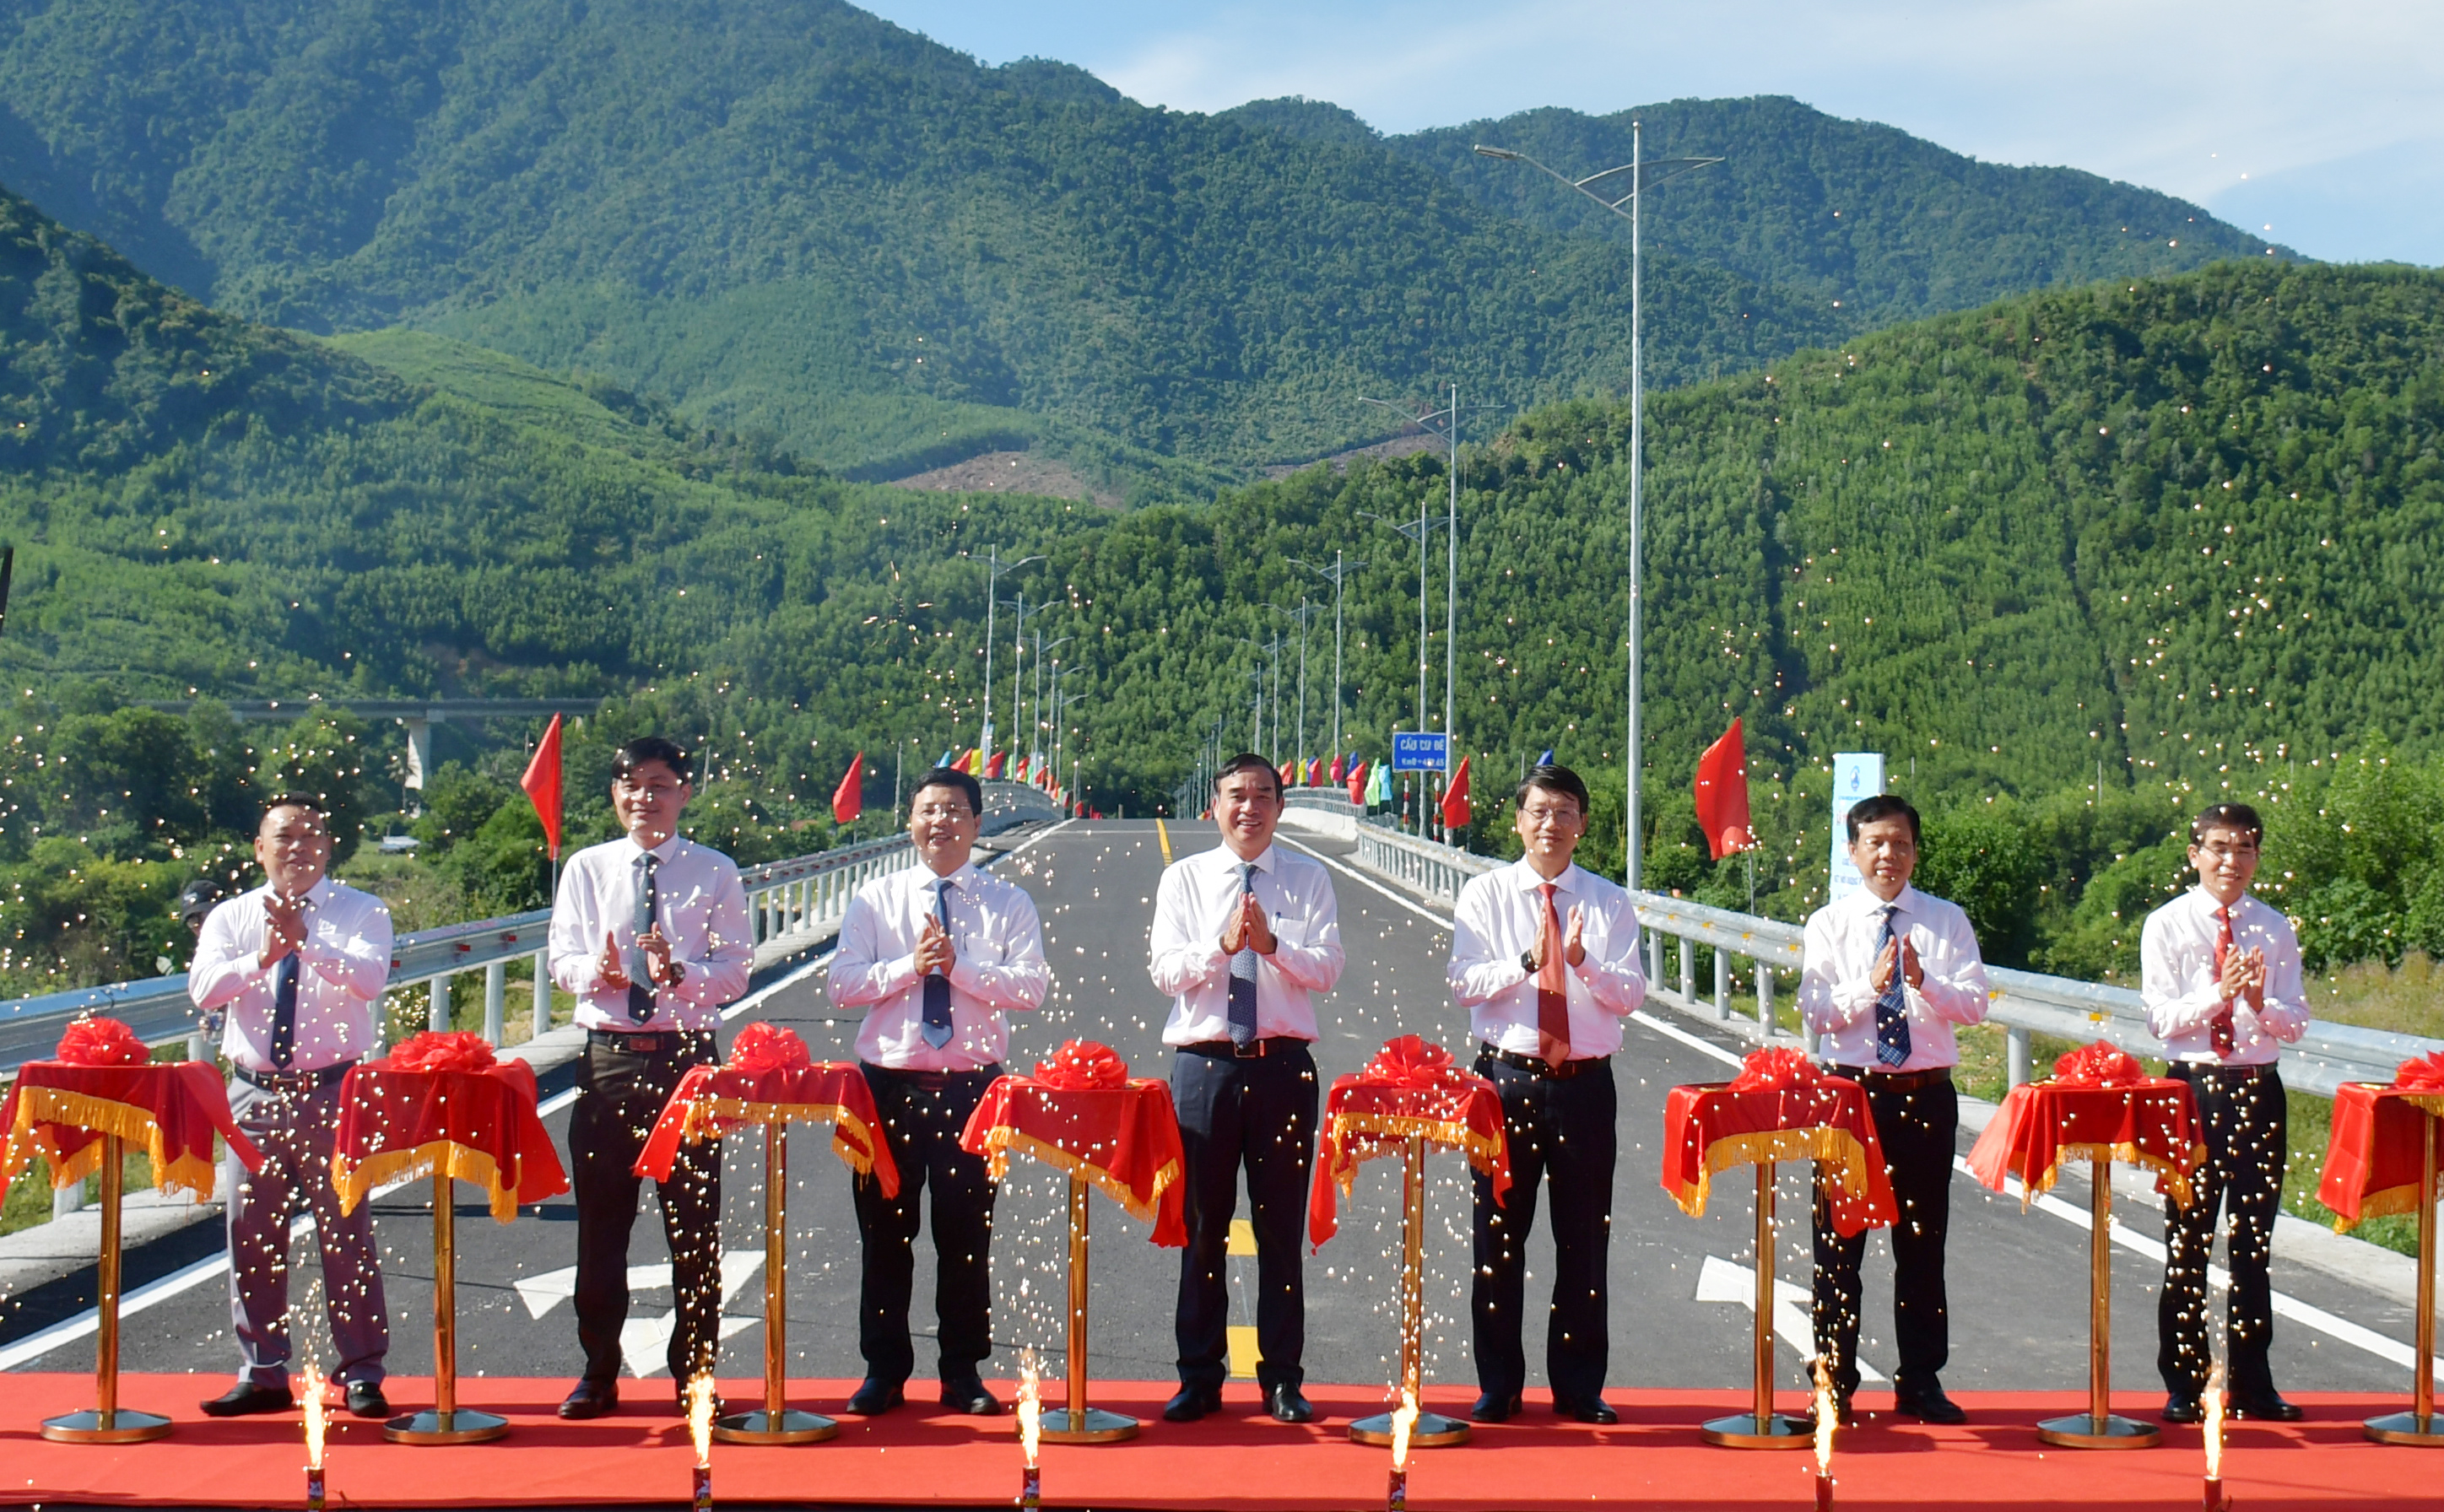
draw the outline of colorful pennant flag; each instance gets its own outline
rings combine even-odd
[[[831,806],[836,822],[842,824],[854,823],[861,814],[862,754],[861,750],[853,759],[832,799]]]

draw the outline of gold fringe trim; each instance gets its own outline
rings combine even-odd
[[[2404,1094],[2404,1099],[2429,1115],[2444,1118],[2444,1094]]]
[[[1333,1120],[1345,1152],[1356,1152],[1348,1136],[1354,1134],[1365,1140],[1369,1148],[1379,1148],[1379,1140],[1422,1137],[1435,1145],[1463,1151],[1472,1166],[1490,1171],[1494,1161],[1508,1153],[1504,1144],[1476,1134],[1466,1122],[1373,1114],[1343,1114]],[[1352,1159],[1334,1178],[1343,1197],[1353,1196],[1358,1159]]]
[[[2054,1161],[2037,1180],[2031,1182],[2016,1161],[2011,1168],[2012,1173],[2021,1175],[2024,1184],[2023,1209],[2025,1214],[2036,1195],[2052,1189],[2062,1166],[2065,1161],[2101,1161],[2133,1165],[2154,1171],[2178,1205],[2186,1208],[2193,1200],[2189,1173],[2203,1153],[2202,1147],[2194,1150],[2192,1163],[2187,1169],[2167,1158],[2142,1150],[2132,1142],[2093,1142],[2058,1145]]]
[[[1676,1186],[1673,1194],[1683,1210],[1693,1216],[1703,1216],[1710,1194],[1713,1174],[1731,1167],[1805,1158],[1837,1167],[1841,1188],[1863,1199],[1870,1189],[1862,1143],[1846,1130],[1822,1126],[1813,1128],[1766,1131],[1719,1138],[1706,1151],[1696,1183]]]
[[[2417,1182],[2365,1193],[2361,1196],[2360,1216],[2356,1219],[2346,1218],[2337,1213],[2331,1226],[2334,1233],[2344,1233],[2366,1220],[2386,1216],[2415,1214],[2419,1208],[2419,1189]]]
[[[0,1176],[11,1181],[28,1167],[29,1153],[39,1152],[49,1165],[55,1190],[80,1184],[100,1171],[103,1146],[98,1139],[72,1155],[64,1155],[43,1126],[55,1123],[83,1128],[98,1134],[115,1135],[148,1153],[156,1191],[188,1190],[200,1201],[210,1201],[216,1189],[217,1164],[213,1158],[187,1152],[173,1160],[168,1154],[166,1137],[151,1112],[135,1105],[54,1087],[35,1086],[21,1089],[16,1127],[9,1132],[6,1152],[0,1155]]]
[[[987,1131],[985,1154],[991,1178],[997,1182],[1005,1178],[1010,1152],[1019,1152],[1088,1181],[1141,1222],[1157,1223],[1160,1196],[1180,1178],[1180,1163],[1170,1161],[1156,1172],[1149,1201],[1141,1203],[1119,1178],[1077,1155],[1024,1134],[1009,1125],[998,1125]]]
[[[720,1137],[719,1122],[764,1125],[795,1122],[827,1122],[833,1126],[832,1150],[858,1176],[871,1176],[874,1167],[873,1152],[881,1147],[879,1134],[842,1104],[760,1103],[721,1097],[698,1097],[689,1104],[680,1134],[684,1143],[694,1144]],[[864,1148],[859,1148],[854,1139],[864,1139]]]
[[[515,1190],[503,1188],[497,1164],[490,1154],[455,1141],[441,1138],[411,1149],[380,1152],[359,1164],[343,1154],[334,1154],[331,1176],[343,1214],[351,1212],[368,1193],[394,1181],[403,1181],[446,1171],[451,1177],[471,1182],[487,1189],[491,1218],[504,1225],[514,1221],[518,1204]]]

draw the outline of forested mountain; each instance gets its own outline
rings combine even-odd
[[[991,69],[834,0],[457,0],[408,8],[351,0],[9,0],[0,6],[0,181],[218,308],[321,332],[412,324],[667,397],[694,423],[767,435],[846,475],[885,478],[1002,446],[1043,448],[1134,497],[1202,498],[1220,470],[1314,456],[1386,433],[1359,396],[1401,396],[1451,379],[1506,410],[1626,386],[1626,249],[1510,169],[1478,160],[1451,134],[1383,142],[1358,129],[1280,131],[1279,111],[1202,116],[1139,107],[1080,70],[1035,60]],[[1908,138],[1769,101],[1664,107],[1657,150],[1722,149],[1735,163],[1675,190],[1646,276],[1649,376],[1665,385],[1731,370],[1899,317],[2100,272],[2152,271],[2244,248],[2211,222],[2179,249],[2132,247],[2134,202],[2156,219],[2186,207],[2135,192],[2046,189]],[[1502,124],[1559,159],[1610,153],[1617,121],[1539,118]]]

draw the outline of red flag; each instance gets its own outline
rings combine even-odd
[[[1000,750],[995,750],[987,761],[984,775],[991,779],[1000,779],[1004,776],[1008,753]]]
[[[546,834],[550,859],[558,860],[562,846],[563,793],[562,716],[555,712],[521,780],[521,786],[528,796]]]
[[[1713,858],[1718,860],[1757,844],[1750,829],[1750,797],[1745,773],[1744,744],[1741,719],[1735,717],[1726,733],[1701,754],[1693,789],[1697,820],[1707,838]]]
[[[1305,783],[1309,786],[1319,786],[1324,784],[1324,763],[1321,757],[1312,760],[1308,763]]]
[[[1347,781],[1349,775],[1346,758],[1337,752],[1332,760],[1329,771],[1330,781],[1336,785]]]
[[[1443,825],[1447,830],[1466,827],[1473,818],[1470,798],[1470,758],[1464,755],[1462,762],[1451,780],[1441,800],[1440,810]]]
[[[1285,788],[1295,784],[1295,763],[1286,762],[1281,765],[1278,774],[1279,783]]]
[[[832,799],[832,811],[837,822],[846,824],[854,822],[861,812],[862,754],[861,750],[853,759]]]
[[[1353,804],[1362,805],[1366,802],[1365,794],[1368,772],[1367,764],[1361,759],[1352,757],[1346,778],[1349,800]]]

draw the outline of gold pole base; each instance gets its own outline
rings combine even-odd
[[[715,1420],[711,1435],[720,1442],[765,1445],[798,1445],[821,1442],[836,1437],[841,1429],[834,1420],[818,1414],[785,1409],[776,1419],[761,1410],[728,1414]]]
[[[41,1426],[41,1437],[54,1442],[117,1445],[149,1441],[165,1437],[173,1431],[173,1421],[160,1415],[120,1409],[105,1413],[98,1410],[86,1410],[45,1420]]]
[[[461,1408],[447,1414],[429,1410],[392,1419],[383,1424],[383,1437],[390,1442],[413,1445],[445,1445],[485,1442],[505,1437],[510,1429],[508,1421],[500,1416]]]
[[[2444,1415],[2432,1415],[2422,1422],[2413,1411],[2373,1417],[2363,1422],[2363,1430],[2367,1438],[2378,1443],[2416,1447],[2444,1447]]]
[[[1134,1439],[1139,1434],[1140,1423],[1136,1418],[1090,1408],[1078,1414],[1064,1409],[1044,1411],[1041,1415],[1039,1438],[1042,1442],[1065,1444],[1105,1444]]]
[[[1813,1447],[1814,1425],[1812,1420],[1780,1413],[1771,1414],[1761,1422],[1752,1411],[1711,1420],[1701,1426],[1701,1437],[1706,1443],[1720,1447],[1751,1449],[1802,1449]]]
[[[2041,1442],[2059,1447],[2101,1449],[2126,1449],[2157,1447],[2161,1438],[2157,1426],[2112,1414],[2101,1418],[2083,1412],[2041,1421],[2036,1428]]]
[[[1467,1421],[1421,1411],[1412,1428],[1408,1443],[1412,1448],[1428,1448],[1458,1446],[1468,1442],[1472,1430]],[[1349,1426],[1348,1434],[1353,1442],[1375,1447],[1389,1447],[1395,1443],[1392,1414],[1385,1412],[1356,1420]]]

